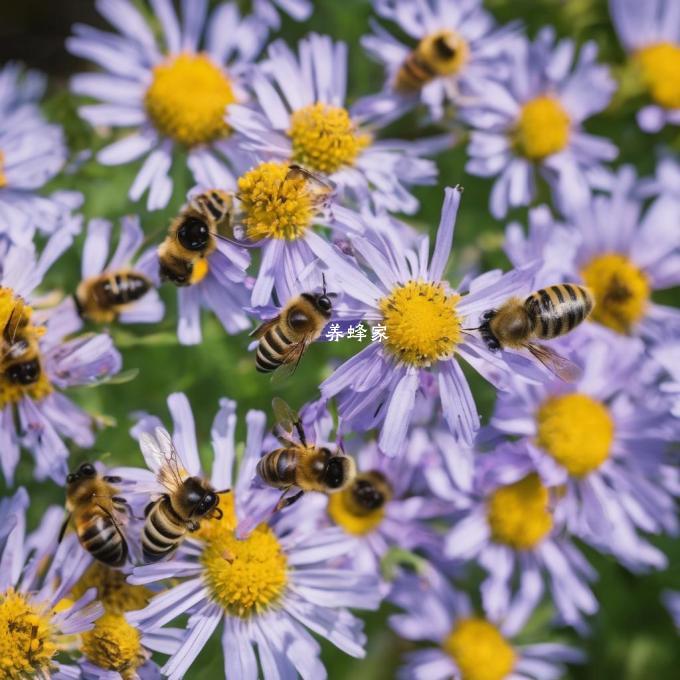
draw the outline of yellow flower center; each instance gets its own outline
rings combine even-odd
[[[544,449],[573,476],[582,477],[599,468],[609,457],[614,435],[614,424],[606,405],[584,394],[574,393],[548,399],[541,405],[536,414],[537,430],[536,443]]]
[[[243,220],[248,238],[255,241],[267,238],[294,240],[300,238],[312,224],[319,211],[319,207],[324,198],[303,174],[291,172],[289,163],[265,162],[249,171],[238,180],[239,198],[244,215]]]
[[[94,587],[97,591],[97,598],[102,604],[108,613],[119,614],[144,608],[148,603],[149,599],[153,596],[153,592],[144,586],[130,584],[126,580],[126,576],[121,571],[110,568],[100,562],[94,562],[79,580],[72,590],[72,600],[77,600],[89,589]]]
[[[145,93],[145,104],[148,115],[159,132],[188,147],[213,141],[229,135],[231,130],[224,120],[227,106],[235,102],[236,98],[229,77],[204,54],[182,53],[171,57],[153,68],[153,81]]]
[[[389,295],[381,299],[379,305],[383,316],[387,338],[385,342],[386,349],[401,361],[419,367],[428,366],[435,361],[452,355],[462,336],[461,320],[456,311],[456,306],[461,296],[447,292],[443,284],[411,280],[405,284],[394,288]]]
[[[59,651],[53,639],[49,616],[27,601],[24,596],[11,589],[0,595],[0,680],[11,680],[35,676],[48,677],[53,656]]]
[[[9,288],[0,288],[0,328],[5,329],[13,327],[11,344],[3,337],[0,341],[0,411],[7,405],[19,402],[25,395],[35,400],[41,400],[53,390],[44,370],[39,347],[39,340],[45,332],[45,327],[31,324],[32,308],[28,306]]]
[[[190,285],[194,285],[199,283],[206,277],[209,272],[209,264],[207,258],[198,258],[193,264],[193,266],[190,277]]]
[[[548,96],[540,96],[523,104],[515,131],[515,141],[520,153],[529,159],[539,161],[564,149],[568,144],[570,133],[570,118],[558,100]]]
[[[292,142],[292,157],[294,161],[313,170],[326,174],[332,174],[344,166],[353,165],[358,155],[371,141],[371,136],[366,133],[359,133],[347,110],[343,108],[318,102],[296,110],[291,117],[291,125],[288,134]]]
[[[330,496],[327,509],[332,520],[349,534],[360,536],[369,534],[381,524],[385,516],[386,506],[392,496],[392,487],[383,474],[378,471],[373,470],[368,472],[357,474],[352,484],[341,491]]]
[[[130,680],[137,677],[136,669],[146,661],[147,656],[141,644],[141,637],[138,631],[128,623],[122,614],[106,613],[97,620],[93,629],[82,634],[82,652],[89,661],[104,669],[117,672],[126,680]]]
[[[510,674],[516,662],[516,655],[512,647],[505,639],[496,627],[482,618],[471,617],[461,619],[456,622],[455,626],[443,643],[443,648],[455,661],[461,676],[461,680],[502,680]]]
[[[650,288],[647,275],[633,264],[626,256],[618,253],[607,253],[594,258],[582,269],[581,274],[584,282],[593,292],[596,304],[590,318],[622,334],[627,334],[645,313],[650,295]]]
[[[0,188],[7,186],[7,178],[4,172],[4,168],[5,162],[4,153],[0,150]]]
[[[519,481],[499,488],[490,495],[487,504],[487,518],[491,531],[492,538],[497,542],[508,545],[517,550],[530,550],[539,544],[552,528],[553,522],[549,506],[549,496],[548,489],[542,485],[537,475],[532,473]]]
[[[662,42],[642,48],[634,56],[642,74],[642,78],[653,100],[662,107],[673,109],[680,108],[680,45],[669,42]]]
[[[287,559],[280,544],[273,531],[265,524],[261,524],[244,540],[237,539],[235,533],[236,521],[233,494],[221,496],[220,505],[224,515],[221,520],[215,519],[205,522],[199,533],[205,544],[201,558],[204,569],[204,577],[213,598],[229,615],[245,618],[259,613],[276,604],[283,594],[288,581]]]

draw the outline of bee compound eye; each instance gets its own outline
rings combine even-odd
[[[330,297],[327,295],[321,295],[317,300],[317,305],[321,310],[326,312],[331,311],[332,307],[332,303]]]
[[[209,237],[209,230],[208,226],[204,221],[194,217],[188,217],[179,228],[177,233],[180,244],[185,248],[192,251],[198,251],[202,250],[206,247]]]
[[[69,484],[73,483],[76,479],[76,475],[72,473],[69,473],[66,478],[66,483]]]
[[[93,464],[89,463],[83,463],[78,470],[79,474],[86,477],[91,477],[96,474],[96,470]]]

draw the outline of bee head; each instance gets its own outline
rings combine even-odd
[[[197,217],[192,216],[185,218],[177,230],[176,236],[181,246],[188,250],[196,252],[202,251],[207,247],[210,237],[210,230],[208,224],[203,220]]]
[[[67,484],[71,484],[81,479],[89,479],[93,478],[98,474],[95,467],[92,463],[86,462],[80,465],[74,473],[69,473],[66,478]]]
[[[325,315],[330,316],[332,309],[332,302],[329,296],[325,293],[317,296],[315,303],[318,309]]]
[[[323,480],[326,486],[332,490],[338,490],[349,484],[355,473],[355,467],[353,459],[347,456],[341,455],[334,455],[329,458],[324,473]]]
[[[367,510],[376,510],[382,507],[387,499],[382,491],[368,479],[356,479],[352,487],[352,493],[357,504]]]
[[[207,488],[205,482],[197,477],[192,477],[185,480],[185,492],[184,501],[188,509],[191,516],[198,517],[203,517],[216,507],[220,498],[211,488]]]
[[[434,40],[433,45],[434,51],[437,57],[445,61],[453,59],[456,55],[456,51],[455,47],[451,45],[451,42],[447,34],[442,34]]]
[[[38,381],[40,377],[40,364],[37,358],[29,361],[13,364],[8,367],[5,374],[9,381],[15,384],[22,385],[29,385]]]

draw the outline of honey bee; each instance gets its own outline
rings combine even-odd
[[[106,272],[83,281],[78,285],[74,298],[79,315],[98,323],[112,323],[126,306],[142,298],[150,289],[152,285],[148,278],[140,273],[129,270],[122,270],[114,272]]]
[[[489,310],[482,315],[482,322],[479,331],[488,348],[493,352],[506,347],[517,349],[524,348],[560,378],[567,381],[575,380],[579,373],[579,368],[574,364],[545,346],[533,343],[534,339],[551,339],[569,332],[589,316],[594,306],[594,298],[587,288],[572,283],[554,285],[535,291],[524,300],[514,297],[508,300],[497,309]]]
[[[349,456],[332,452],[329,448],[319,447],[308,441],[302,424],[297,414],[281,399],[275,398],[272,403],[276,421],[277,438],[283,446],[266,454],[258,461],[257,472],[261,479],[270,486],[284,491],[275,508],[275,512],[291,505],[301,498],[306,491],[315,491],[325,493],[332,493],[340,491],[349,485],[356,475],[355,461]],[[286,494],[293,486],[300,487],[300,492],[286,498]],[[294,431],[297,435],[297,442],[290,438]]]
[[[92,463],[82,463],[76,471],[68,475],[66,481],[66,506],[69,513],[62,527],[59,539],[61,541],[69,523],[73,522],[80,543],[93,557],[109,567],[121,567],[126,561],[129,553],[128,546],[119,518],[121,514],[130,511],[126,500],[116,495],[119,489],[114,485],[121,481],[120,477],[100,475]]]
[[[395,90],[410,92],[419,90],[435,78],[452,74],[464,63],[468,55],[468,49],[466,43],[452,31],[446,30],[440,30],[423,38],[412,52],[405,59],[396,74],[394,84]]]
[[[146,458],[155,461],[158,481],[167,490],[159,498],[148,504],[145,510],[145,521],[142,532],[142,544],[143,556],[147,562],[156,562],[171,554],[178,548],[188,532],[193,532],[199,529],[202,520],[214,517],[221,519],[222,511],[218,508],[219,495],[229,490],[216,491],[208,481],[200,477],[188,475],[168,432],[161,428],[156,428],[155,437],[143,432],[140,438],[140,446]]]
[[[20,298],[13,308],[9,318],[3,330],[3,348],[0,363],[0,369],[5,378],[11,383],[16,385],[27,386],[36,382],[40,379],[41,369],[39,346],[37,338],[29,338],[24,335],[24,331],[28,323],[28,315],[24,314],[24,302]]]
[[[331,294],[326,293],[325,278],[322,293],[302,293],[289,301],[278,316],[263,323],[250,334],[259,340],[256,355],[256,370],[265,373],[284,368],[292,373],[297,367],[309,344],[318,338],[326,324],[331,319],[332,309]]]
[[[350,485],[343,494],[343,501],[351,515],[359,517],[368,515],[378,510],[391,500],[393,493],[391,485],[382,473],[376,470],[358,473]]]
[[[178,286],[189,286],[196,261],[208,257],[217,247],[216,239],[233,236],[234,216],[234,204],[232,195],[222,190],[214,189],[200,194],[192,198],[170,225],[167,236],[158,248],[159,266],[159,273],[162,280],[168,280]]]

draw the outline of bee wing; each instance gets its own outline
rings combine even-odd
[[[23,299],[19,298],[13,308],[9,318],[6,324],[3,332],[5,340],[12,346],[14,343],[18,329],[21,324],[25,305]]]
[[[290,346],[282,356],[283,363],[272,373],[272,384],[278,384],[290,376],[296,371],[303,356],[312,339],[311,335],[307,334],[298,342]]]
[[[272,328],[278,323],[280,319],[280,315],[278,315],[272,319],[268,320],[264,322],[250,333],[248,337],[254,337],[259,340],[262,337]]]
[[[171,491],[176,491],[188,475],[180,459],[169,434],[165,429],[158,427],[155,431],[155,437],[147,433],[141,433],[140,438],[140,447],[147,463],[156,475],[159,483]]]
[[[295,423],[299,422],[299,416],[284,400],[276,396],[272,401],[272,408],[275,419],[275,425],[279,426],[284,431],[288,433],[294,433]]]
[[[295,164],[291,164],[285,178],[286,180],[298,178],[307,180],[317,191],[328,192],[332,192],[334,187],[331,183],[323,179],[314,173],[299,165]]]
[[[540,345],[528,342],[525,346],[533,356],[558,377],[566,382],[573,382],[579,378],[582,372],[580,367],[570,360],[562,356],[544,345]]]

